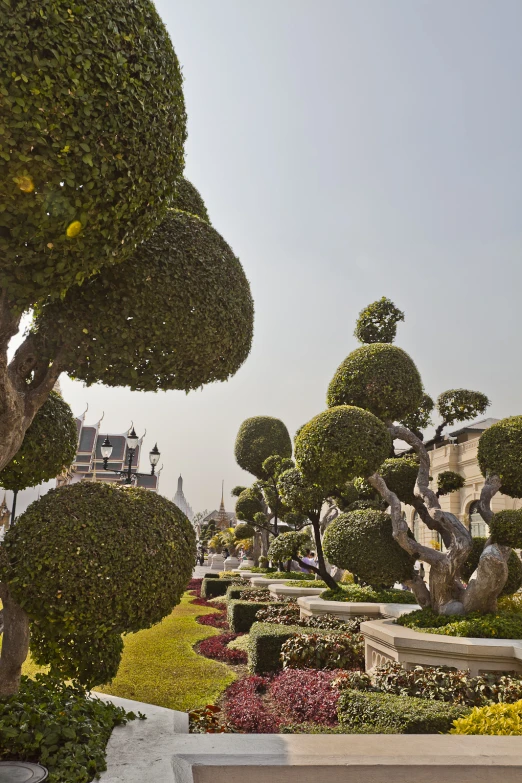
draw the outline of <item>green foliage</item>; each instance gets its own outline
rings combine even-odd
[[[190,578],[196,550],[194,530],[183,513],[164,497],[140,488],[120,488],[101,483],[78,483],[51,491],[30,506],[6,535],[3,546],[8,562],[5,576],[15,599],[28,614],[33,626],[31,648],[35,661],[40,664],[50,663],[52,670],[72,679],[83,677],[85,673],[85,660],[90,658],[88,686],[102,681],[107,672],[113,670],[118,643],[113,636],[150,627],[166,616],[179,601]]]
[[[522,510],[503,510],[494,514],[489,526],[492,539],[499,544],[516,548],[522,548]]]
[[[369,509],[349,512],[338,516],[327,528],[323,542],[324,553],[329,562],[351,572],[364,582],[378,586],[391,586],[397,581],[403,582],[413,577],[413,568],[415,560],[394,540],[393,535],[391,518],[383,512]]]
[[[210,223],[207,210],[203,200],[199,192],[194,185],[183,177],[176,182],[176,192],[172,206],[177,209],[196,216],[206,222]]]
[[[310,548],[310,538],[307,533],[299,532],[287,532],[281,534],[274,539],[270,545],[268,552],[268,556],[272,562],[281,562],[293,559],[298,555],[303,554],[305,550]],[[293,573],[290,577],[293,578]]]
[[[210,579],[204,578],[201,587],[201,597],[207,599],[219,596],[224,596],[227,592],[227,590],[233,583],[232,579]]]
[[[111,703],[87,696],[83,689],[65,683],[48,675],[37,674],[35,680],[23,676],[19,692],[15,695],[0,700],[0,760],[29,760],[41,763],[49,770],[49,783],[86,783],[106,769],[105,748],[114,727],[136,718],[135,714],[116,707]]]
[[[244,490],[239,496],[236,502],[235,513],[238,520],[250,522],[254,521],[256,514],[263,513],[263,505],[257,493],[253,489],[249,488]]]
[[[374,302],[361,311],[357,320],[354,335],[361,343],[371,344],[376,343],[393,343],[396,335],[397,323],[404,320],[404,313],[397,308],[392,301],[383,296],[381,299]]]
[[[238,370],[250,352],[253,326],[253,306],[249,285],[241,265],[221,236],[206,222],[184,212],[170,210],[162,223],[126,263],[125,274],[117,267],[109,267],[79,287],[71,288],[62,300],[45,304],[34,323],[38,334],[52,354],[61,347],[65,368],[71,375],[90,384],[100,381],[109,386],[128,386],[134,390],[180,389],[188,391],[210,382],[226,380]]]
[[[238,524],[234,530],[234,534],[236,539],[240,541],[252,538],[255,533],[255,528],[248,524]]]
[[[490,404],[488,397],[480,392],[472,391],[464,389],[454,389],[442,393],[437,400],[437,409],[445,424],[451,425],[457,422],[462,422],[470,420],[485,413]]]
[[[301,472],[298,468],[292,468],[283,472],[279,477],[277,486],[282,499],[286,505],[295,512],[307,515],[312,512],[320,513],[323,504],[325,500],[325,491],[320,487],[307,481]]]
[[[291,458],[292,452],[292,446],[290,436],[286,427],[282,421],[276,418],[267,416],[257,416],[245,420],[240,427],[236,438],[234,451],[236,460],[240,467],[260,479],[267,478],[262,464],[270,457],[277,455],[283,459]]]
[[[437,475],[437,490],[439,496],[443,496],[459,490],[465,485],[465,479],[461,475],[453,471],[443,471]]]
[[[311,419],[300,431],[295,442],[295,456],[298,467],[307,480],[320,486],[333,489],[358,476],[368,476],[374,473],[387,457],[391,448],[391,440],[388,430],[380,420],[367,411],[352,406],[342,405],[327,410]]]
[[[489,735],[522,736],[522,699],[512,704],[505,704],[501,703],[487,706],[474,708],[469,714],[454,721],[453,727],[449,733],[463,735]]]
[[[501,420],[484,431],[480,437],[478,447],[478,461],[482,474],[486,477],[489,473],[499,476],[502,483],[501,492],[512,497],[522,497],[522,416],[513,416]]]
[[[234,584],[228,587],[226,594],[226,600],[236,600],[240,599],[244,601],[266,601],[272,598],[267,585],[267,588],[253,588],[248,581],[248,585],[243,586]]]
[[[236,485],[231,491],[231,496],[235,497],[239,497],[243,491],[244,491],[248,488],[240,485]]]
[[[150,0],[97,0],[94,13],[89,5],[55,0],[4,2],[0,32],[3,66],[0,76],[3,127],[0,143],[0,282],[22,306],[58,294],[106,265],[125,260],[161,220],[182,170],[186,120],[179,64],[165,28]]]
[[[284,642],[281,649],[281,658],[284,668],[308,668],[324,670],[346,669],[364,666],[364,643],[360,636],[347,633],[334,633],[330,632],[326,634],[303,633],[293,636]]]
[[[508,560],[508,577],[500,596],[504,596],[511,595],[519,590],[522,585],[522,564],[519,557],[516,552],[512,551]],[[483,537],[474,537],[472,540],[472,548],[465,562],[460,570],[460,577],[467,583],[477,567],[487,539]]]
[[[319,597],[324,600],[349,602],[388,603],[416,604],[416,599],[413,593],[409,591],[392,589],[386,590],[377,590],[369,586],[365,586],[356,584],[340,584],[338,590],[325,590]]]
[[[373,727],[376,734],[383,728],[390,729],[399,734],[416,734],[445,733],[450,729],[452,722],[467,713],[466,708],[436,701],[411,697],[380,693],[374,693],[355,690],[347,690],[340,694],[338,705],[338,715],[340,724],[345,728]]]
[[[401,420],[401,423],[416,434],[422,439],[422,430],[423,430],[432,424],[431,415],[435,405],[433,400],[428,394],[423,393],[420,404],[417,409],[409,414]]]
[[[407,456],[399,458],[390,458],[384,461],[380,467],[378,472],[385,481],[389,489],[395,493],[401,502],[410,505],[414,505],[416,501],[414,490],[419,468],[419,462],[417,456]]]
[[[436,615],[432,609],[423,609],[404,615],[397,619],[398,624],[421,632],[442,634],[450,636],[476,638],[485,638],[518,639],[522,638],[522,615],[517,613],[501,612],[494,614],[488,614],[470,613],[464,617],[457,615]]]
[[[370,345],[364,345],[352,352],[338,368],[328,388],[327,403],[329,408],[341,405],[353,405],[369,411],[382,420],[400,420],[418,409],[423,399],[423,390],[420,375],[413,361],[405,351],[393,345],[377,343]]]
[[[248,663],[249,671],[254,674],[261,674],[281,670],[282,666],[281,657],[281,650],[283,643],[294,635],[304,633],[303,628],[298,625],[280,625],[273,623],[255,622],[250,629],[248,647]],[[310,633],[315,633],[318,629],[312,629]]]
[[[277,606],[277,603],[265,602],[254,602],[242,600],[229,600],[227,604],[227,620],[232,632],[237,633],[248,633],[253,625],[256,621],[256,614],[261,609],[273,605]]]
[[[10,490],[23,490],[54,478],[71,465],[75,458],[78,438],[76,423],[70,407],[54,390],[36,414],[24,437],[21,447],[15,456],[0,472],[0,486]]]

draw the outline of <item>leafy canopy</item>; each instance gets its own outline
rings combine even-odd
[[[283,422],[277,418],[266,416],[257,416],[245,420],[240,427],[235,442],[235,458],[240,467],[260,479],[267,478],[263,463],[269,458],[276,455],[283,459],[292,457],[292,445],[289,433]]]
[[[451,425],[457,422],[467,421],[485,413],[490,404],[488,397],[484,393],[463,389],[454,389],[442,393],[437,400],[437,409],[445,424]]]
[[[513,416],[502,420],[494,424],[482,433],[479,440],[478,449],[478,461],[482,474],[486,477],[490,473],[498,476],[502,483],[501,492],[512,497],[522,497],[522,416]]]
[[[377,343],[393,343],[396,335],[397,323],[404,320],[404,313],[397,308],[392,301],[383,296],[381,299],[374,302],[369,305],[361,311],[357,320],[354,335],[360,342],[368,344]]]

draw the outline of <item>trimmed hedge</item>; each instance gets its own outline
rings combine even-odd
[[[396,494],[401,502],[413,506],[416,500],[414,490],[420,464],[417,456],[407,456],[399,458],[390,458],[384,461],[378,470],[379,475],[384,479],[388,488]]]
[[[331,630],[322,630],[315,628],[306,629],[298,625],[279,625],[271,623],[255,622],[250,629],[248,645],[248,661],[249,671],[254,674],[259,674],[282,670],[281,651],[283,643],[294,636],[305,633],[318,634],[331,634]],[[259,608],[263,606],[260,604],[255,605]],[[278,604],[269,604],[273,606]]]
[[[490,534],[494,542],[499,544],[516,548],[522,548],[522,510],[502,510],[494,514],[489,526],[490,530]]]
[[[212,578],[220,578],[220,577],[219,573],[206,573],[203,578],[205,579]]]
[[[227,608],[227,618],[231,631],[238,633],[248,633],[253,625],[256,621],[256,614],[261,609],[265,609],[269,606],[282,606],[282,603],[278,604],[274,602],[253,602],[233,599],[228,601]]]
[[[488,472],[499,476],[502,483],[501,492],[515,498],[522,497],[522,416],[513,416],[501,420],[490,427],[481,435],[479,440],[477,457],[482,474],[486,476]]]
[[[228,589],[233,583],[231,579],[204,578],[201,587],[201,597],[207,599],[219,596],[224,596],[227,592]]]
[[[245,420],[241,425],[236,438],[234,450],[237,463],[243,469],[260,479],[266,478],[263,463],[270,457],[276,455],[282,458],[290,458],[292,454],[292,445],[289,433],[284,423],[279,419],[268,416],[256,416]]]
[[[340,725],[346,729],[356,729],[373,727],[376,734],[381,728],[390,729],[399,734],[419,734],[446,733],[451,729],[453,722],[469,712],[469,708],[451,705],[447,703],[408,696],[401,696],[352,690],[347,690],[341,694],[338,704],[338,716]]]
[[[384,343],[393,343],[396,335],[397,325],[398,321],[404,321],[404,313],[398,309],[392,301],[383,296],[381,299],[370,304],[360,312],[357,320],[354,335],[360,342],[365,344]]]

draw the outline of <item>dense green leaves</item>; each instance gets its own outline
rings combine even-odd
[[[437,401],[437,409],[439,413],[446,425],[451,425],[457,422],[461,422],[470,420],[481,414],[485,413],[490,404],[488,397],[480,392],[463,389],[456,389],[447,391],[439,395]]]
[[[238,432],[235,443],[235,457],[239,466],[260,479],[266,478],[263,463],[270,457],[277,455],[284,459],[290,458],[292,454],[292,446],[290,436],[286,427],[282,421],[276,418],[267,416],[257,416],[244,420]]]
[[[497,543],[518,549],[522,548],[522,509],[517,510],[503,510],[495,513],[489,525],[491,538]]]
[[[459,490],[464,486],[465,480],[463,476],[453,471],[443,471],[437,475],[437,492],[439,496],[443,496]]]
[[[395,493],[401,502],[412,506],[416,501],[414,490],[419,468],[419,462],[416,456],[408,456],[400,458],[389,458],[380,466],[378,472],[385,481],[389,489]]]
[[[511,595],[517,591],[522,585],[522,564],[519,557],[516,552],[512,551],[508,560],[508,575],[505,586],[499,596]],[[483,537],[474,537],[472,540],[472,547],[463,566],[460,569],[460,577],[467,583],[477,567],[487,539]],[[520,516],[518,522],[520,523]]]
[[[94,0],[82,3],[60,0],[0,0],[0,47],[3,59],[0,74],[0,96],[2,103],[0,146],[0,282],[22,306],[52,294],[58,294],[106,264],[124,260],[161,220],[182,171],[186,121],[180,67],[165,28],[150,0]]]
[[[423,390],[420,375],[413,361],[406,352],[396,346],[380,343],[364,345],[352,352],[338,368],[328,388],[327,403],[329,407],[341,405],[353,405],[367,410],[384,420],[400,421],[406,416],[417,410],[423,399]]]
[[[245,489],[240,495],[236,503],[235,512],[237,519],[246,522],[254,522],[257,513],[263,513],[263,505],[257,493],[252,489]]]
[[[307,481],[301,472],[298,468],[292,468],[283,472],[278,479],[278,490],[285,505],[290,508],[295,512],[302,514],[309,515],[314,512],[320,513],[322,506],[325,501],[327,494],[322,487]]]
[[[89,384],[99,381],[112,386],[126,386],[138,390],[179,389],[189,391],[209,382],[226,380],[238,370],[250,352],[253,328],[253,304],[248,283],[241,265],[221,236],[206,222],[185,212],[172,210],[151,237],[141,245],[124,267],[106,268],[96,277],[69,291],[63,300],[46,305],[37,320],[36,329],[53,352],[61,347],[66,368],[69,373]]]
[[[361,311],[357,320],[354,334],[359,341],[366,344],[379,343],[392,343],[396,337],[397,323],[404,320],[404,313],[397,308],[392,301],[383,296],[381,299],[374,302]]]
[[[79,483],[51,491],[29,507],[6,536],[4,546],[8,562],[5,577],[15,598],[28,614],[33,624],[32,651],[37,661],[50,664],[59,672],[80,678],[85,670],[84,659],[93,659],[87,685],[102,682],[114,659],[116,642],[107,641],[107,636],[149,627],[167,615],[178,602],[191,575],[195,554],[195,536],[192,526],[182,512],[166,498],[142,489],[113,487],[103,483]]]
[[[318,415],[300,429],[295,441],[295,457],[297,465],[307,480],[325,488],[341,487],[348,481],[359,476],[369,476],[375,471],[388,455],[391,448],[391,438],[385,425],[377,418],[367,411],[351,406],[344,405],[331,408]]]
[[[513,416],[502,420],[489,427],[480,437],[478,447],[478,462],[483,475],[486,476],[490,473],[499,476],[502,483],[501,489],[502,493],[514,497],[522,497],[522,416]]]
[[[173,205],[176,209],[187,212],[198,217],[208,223],[210,223],[206,207],[202,198],[199,192],[192,183],[182,177],[178,180]]]
[[[366,583],[377,586],[391,586],[397,581],[402,582],[412,578],[414,560],[393,538],[391,518],[383,512],[369,509],[350,512],[339,516],[327,527],[323,542],[324,554],[330,562],[349,571]]]
[[[275,538],[270,545],[268,552],[269,559],[273,562],[285,562],[293,559],[297,556],[302,556],[310,547],[311,543],[310,536],[305,532],[284,532]]]
[[[423,393],[420,404],[417,409],[409,414],[401,420],[402,424],[407,427],[422,439],[422,430],[423,430],[432,424],[431,415],[434,408],[434,401],[428,394]]]
[[[37,413],[26,433],[21,447],[15,456],[0,473],[0,486],[16,491],[35,486],[58,476],[63,470],[71,465],[75,458],[78,438],[75,420],[70,407],[58,393],[52,391],[49,397]]]

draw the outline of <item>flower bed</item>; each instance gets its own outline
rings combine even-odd
[[[376,590],[369,586],[365,586],[354,584],[340,585],[339,590],[327,590],[320,594],[320,599],[331,601],[356,602],[416,604],[416,599],[412,592],[394,589],[386,590]]]
[[[509,612],[499,612],[495,614],[484,614],[472,613],[464,617],[457,615],[437,615],[430,609],[423,609],[404,615],[397,620],[398,624],[420,632],[440,634],[457,637],[518,639],[522,639],[522,614]]]
[[[247,654],[243,651],[227,647],[229,642],[236,639],[238,635],[234,633],[222,633],[222,634],[205,639],[198,643],[197,648],[198,653],[212,659],[231,664],[242,664],[247,662]]]

